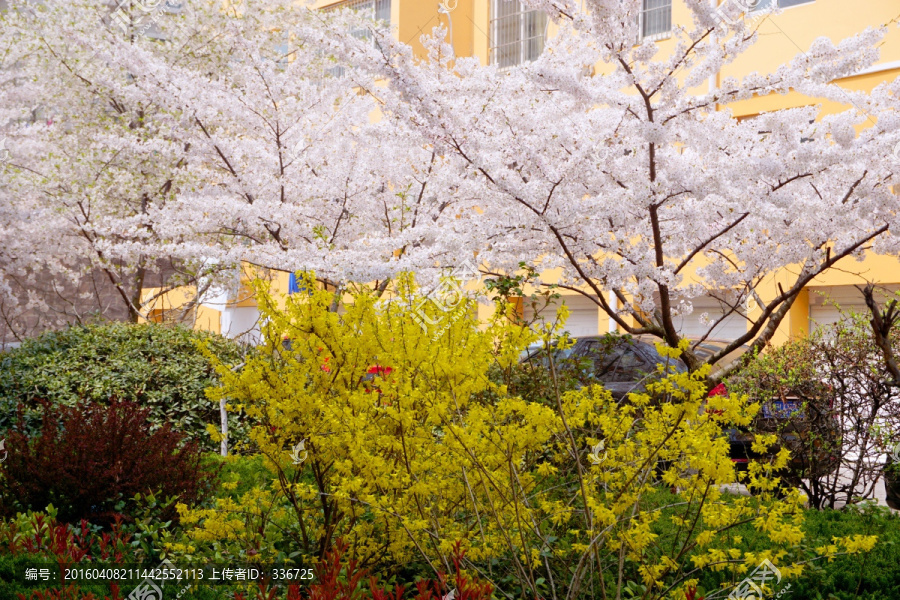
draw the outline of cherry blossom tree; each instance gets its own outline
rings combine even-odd
[[[424,279],[477,257],[485,274],[502,277],[524,266],[545,272],[558,267],[561,279],[542,281],[585,293],[627,333],[651,335],[675,345],[680,337],[676,322],[700,295],[718,298],[727,313],[747,320],[747,332],[706,360],[715,363],[743,344],[763,346],[772,336],[805,285],[844,259],[860,258],[866,251],[893,252],[899,163],[892,150],[900,139],[896,80],[868,92],[850,91],[833,82],[873,65],[883,30],[871,30],[838,44],[822,39],[770,74],[751,73],[740,79],[714,77],[758,41],[752,22],[722,18],[706,0],[687,0],[693,22],[673,28],[674,49],[664,55],[650,39],[637,44],[637,0],[526,0],[530,7],[547,12],[557,32],[536,61],[504,70],[453,54],[441,27],[424,39],[429,56],[419,57],[371,15],[343,11],[319,12],[284,0],[246,1],[236,5],[191,4],[202,16],[182,46],[121,35],[122,19],[106,20],[104,28],[66,29],[69,43],[91,53],[78,66],[94,65],[84,89],[112,89],[131,113],[119,123],[139,123],[152,141],[124,145],[137,164],[151,152],[158,169],[123,168],[146,203],[101,231],[127,232],[127,236],[104,236],[100,248],[126,263],[143,254],[231,266],[242,261],[269,269],[312,270],[327,281],[387,282],[398,272],[413,271]],[[728,104],[756,96],[793,91],[809,97],[809,105],[742,120],[733,116]],[[824,99],[847,105],[845,112],[824,115],[819,104]],[[686,361],[695,369],[703,359],[688,351]],[[65,175],[85,182],[83,172]],[[706,336],[716,337],[716,322]]]
[[[189,149],[171,133],[180,123],[136,92],[135,75],[109,57],[122,45],[146,48],[167,64],[190,64],[197,69],[218,68],[227,61],[227,53],[208,39],[215,36],[217,9],[197,14],[158,3],[129,6],[129,12],[101,2],[11,2],[1,15],[0,120],[6,153],[0,165],[1,223],[4,230],[3,263],[0,269],[3,314],[6,325],[16,330],[24,311],[44,313],[43,326],[85,317],[84,306],[126,315],[133,320],[145,315],[144,287],[155,284],[164,290],[209,274],[209,263],[196,256],[187,260],[157,251],[160,234],[150,215],[196,183],[188,165]]]
[[[441,28],[425,39],[429,54],[424,60],[366,15],[288,10],[267,28],[258,26],[267,10],[246,4],[252,23],[233,21],[225,34],[239,50],[226,70],[204,74],[177,65],[169,69],[151,54],[132,48],[128,70],[141,73],[139,87],[170,112],[192,116],[182,138],[193,150],[205,184],[166,207],[158,217],[193,242],[180,248],[285,270],[312,269],[327,279],[384,282],[397,272],[411,270],[426,278],[478,256],[486,274],[510,274],[521,266],[562,269],[561,281],[545,282],[585,293],[627,333],[653,335],[673,345],[679,341],[676,318],[691,311],[696,296],[712,296],[748,323],[747,332],[706,360],[715,363],[745,343],[761,346],[769,340],[805,285],[844,258],[894,249],[889,231],[896,211],[897,158],[890,152],[898,141],[897,81],[867,93],[846,91],[832,82],[872,65],[882,31],[868,31],[837,45],[823,39],[774,72],[709,83],[711,77],[758,41],[747,21],[724,22],[707,2],[689,1],[694,24],[674,30],[675,51],[662,57],[651,40],[635,46],[637,2],[606,1],[529,3],[548,12],[560,30],[537,61],[506,70],[454,55]],[[811,105],[739,121],[728,109],[729,102],[790,90],[808,95]],[[820,115],[821,98],[849,105],[843,114]],[[702,361],[691,351],[685,359],[695,369]],[[711,323],[706,337],[715,337],[717,323]]]
[[[900,185],[900,159],[891,152],[900,138],[900,81],[884,83],[870,93],[846,90],[833,82],[873,65],[885,29],[869,30],[836,45],[824,37],[771,73],[751,73],[739,79],[713,77],[758,41],[753,21],[724,20],[707,0],[687,0],[693,23],[673,27],[674,49],[663,54],[650,39],[636,44],[639,2],[631,0],[525,0],[527,6],[546,11],[559,30],[536,61],[508,69],[482,65],[474,58],[454,58],[441,30],[426,40],[429,57],[419,61],[407,46],[374,30],[375,45],[335,34],[323,40],[331,52],[358,66],[353,76],[362,81],[364,74],[389,82],[377,94],[396,131],[414,132],[437,156],[431,190],[438,189],[434,202],[456,207],[430,223],[432,244],[415,261],[425,267],[437,257],[452,264],[477,251],[487,273],[512,273],[523,263],[542,269],[561,268],[559,286],[585,293],[627,333],[652,335],[674,345],[680,340],[675,317],[690,312],[692,300],[703,294],[718,298],[728,314],[747,319],[747,332],[706,359],[713,364],[746,343],[758,348],[770,339],[804,286],[843,259],[861,258],[867,250],[895,253],[896,186]],[[809,105],[742,120],[733,116],[728,104],[753,97],[794,91],[809,97]],[[822,99],[847,105],[839,114],[823,114]],[[690,351],[685,360],[695,369],[702,360]],[[715,322],[704,337],[716,335]]]
[[[282,271],[313,270],[321,280],[338,286],[347,281],[387,283],[397,272],[422,268],[402,252],[439,232],[434,225],[444,209],[427,185],[439,158],[415,130],[396,127],[394,120],[377,118],[384,110],[379,81],[363,71],[349,73],[352,64],[322,50],[322,38],[333,31],[363,45],[372,45],[372,30],[385,37],[389,30],[368,14],[349,11],[315,12],[288,1],[266,2],[246,1],[219,32],[220,42],[234,49],[226,69],[200,72],[190,64],[169,65],[155,53],[135,46],[116,49],[116,60],[137,74],[136,85],[149,101],[182,119],[176,137],[189,151],[191,170],[201,183],[154,213],[154,223],[172,233],[166,252],[188,258],[199,254],[230,265],[241,262]]]

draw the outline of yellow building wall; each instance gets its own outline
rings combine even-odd
[[[194,327],[195,329],[209,331],[217,334],[221,334],[221,312],[218,311],[205,306],[199,306],[197,310],[197,314]]]

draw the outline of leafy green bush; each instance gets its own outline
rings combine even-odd
[[[842,321],[770,350],[748,362],[725,382],[729,391],[748,395],[765,406],[751,428],[756,432],[777,432],[780,444],[791,452],[790,469],[784,475],[786,480],[807,495],[811,506],[833,508],[854,502],[855,497],[871,498],[882,474],[883,455],[890,454],[900,439],[894,432],[900,431],[900,398],[865,315],[848,313]],[[778,402],[786,399],[796,403],[789,408],[778,409]]]
[[[900,598],[900,516],[870,501],[836,510],[818,510],[808,509],[804,511],[804,542],[795,548],[799,562],[803,564],[803,573],[790,581],[789,598],[809,600],[879,600],[889,598]],[[832,543],[835,538],[876,535],[879,539],[869,551],[852,554],[843,553]],[[707,572],[700,575],[699,589],[706,595],[725,589],[725,596],[734,587],[727,574]],[[747,523],[731,530],[730,535],[741,538],[743,545],[762,541],[752,523]],[[657,531],[661,539],[668,539],[677,533],[673,529]],[[782,580],[781,589],[785,588],[788,582]]]
[[[197,347],[201,343],[223,364],[240,364],[244,349],[235,342],[218,335],[177,327],[149,324],[106,323],[86,326],[76,326],[25,341],[20,348],[0,354],[0,433],[16,427],[20,417],[26,434],[33,435],[39,430],[42,411],[40,404],[44,399],[54,405],[73,406],[80,401],[108,404],[112,399],[133,402],[150,409],[149,419],[154,430],[167,424],[209,448],[214,445],[206,432],[206,424],[219,424],[219,407],[205,396],[204,390],[217,383],[218,378],[209,360]],[[231,441],[240,441],[243,437],[239,415],[233,415],[229,427]]]

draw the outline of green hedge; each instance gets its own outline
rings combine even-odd
[[[781,588],[790,582],[790,589],[781,597],[796,600],[883,600],[889,598],[900,598],[900,515],[885,507],[879,507],[870,501],[838,510],[806,510],[804,516],[804,542],[797,549],[801,555],[805,551],[815,554],[814,548],[831,544],[834,536],[877,535],[879,540],[871,551],[853,555],[836,556],[830,561],[826,559],[815,560],[808,564],[800,577],[782,581]],[[728,576],[705,571],[700,577],[700,589],[707,594],[720,589],[720,585]],[[744,537],[743,549],[747,549],[747,542],[757,536],[753,523],[735,529],[730,533]],[[659,532],[663,540],[675,533],[670,528]]]
[[[24,342],[19,348],[0,354],[0,433],[16,426],[18,420],[17,411],[21,409],[27,434],[39,430],[42,401],[71,406],[82,400],[107,404],[112,398],[135,402],[150,409],[151,423],[155,428],[167,423],[210,449],[215,446],[206,432],[206,423],[219,424],[218,406],[205,397],[204,389],[218,382],[212,364],[198,349],[198,343],[204,345],[225,364],[239,364],[245,351],[239,344],[221,336],[180,327],[155,324],[103,323],[47,333]],[[246,434],[235,416],[230,428],[232,441],[239,440]]]

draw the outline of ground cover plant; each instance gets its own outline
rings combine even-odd
[[[834,536],[851,536],[855,534],[877,535],[879,540],[870,551],[844,555],[839,548],[835,556],[809,562],[802,575],[790,581],[790,596],[817,600],[850,599],[875,600],[896,595],[900,578],[900,517],[886,510],[866,505],[847,510],[812,511],[806,514],[803,525],[805,544],[811,551],[832,545]],[[68,556],[86,545],[94,557],[115,558],[115,552],[121,552],[123,562],[131,562],[142,556],[133,536],[134,528],[123,522],[118,529],[99,531],[87,528],[89,544],[81,544],[82,530],[80,524],[61,526],[64,534],[60,535],[60,524],[55,521],[53,509],[48,513],[23,514],[0,525],[0,600],[20,600],[18,593],[30,598],[35,590],[43,590],[49,598],[53,585],[34,586],[18,581],[22,565],[33,560]],[[196,586],[180,598],[217,599],[232,598],[237,591],[249,600],[257,600],[260,590],[253,588],[208,587]],[[222,481],[240,481],[250,473],[262,474],[263,470],[255,458],[241,457],[227,463],[222,473]],[[80,585],[72,591],[72,598],[84,599],[90,593],[100,600],[113,594],[108,584],[99,583],[94,585]],[[697,599],[717,589],[722,580],[722,574],[707,571],[699,578]],[[359,585],[356,598],[368,598],[371,593],[369,577],[380,574],[368,572],[357,578]],[[405,584],[405,598],[415,598],[416,580],[412,576],[407,580],[394,580]],[[752,524],[744,524],[732,533],[732,537],[756,535]],[[666,489],[660,489],[656,494],[660,503],[670,503],[675,497]],[[662,537],[673,533],[671,523],[654,529]],[[279,600],[290,600],[287,588],[280,588],[274,597]],[[376,587],[382,591],[393,584],[379,576]],[[41,532],[30,551],[23,540]],[[343,577],[348,574],[348,562],[341,559],[340,567]],[[312,593],[308,585],[297,590],[306,597]],[[126,596],[131,589],[123,586],[120,597]],[[640,590],[638,581],[625,589]],[[634,596],[625,593],[623,597],[640,597],[641,593],[636,591]],[[495,591],[494,598],[506,597]],[[340,594],[325,597],[344,598]],[[101,543],[108,548],[105,555]]]

